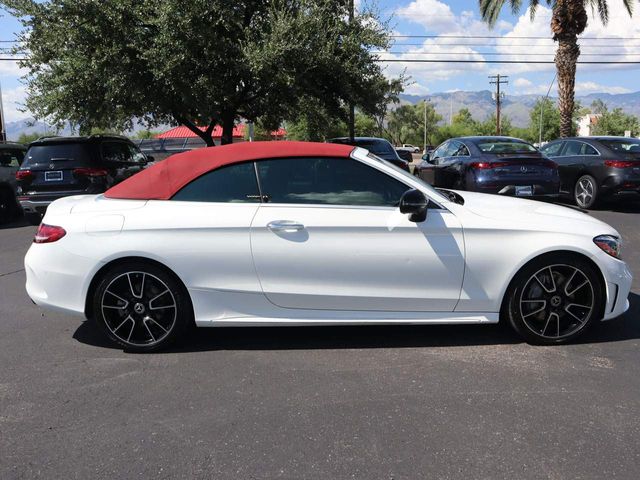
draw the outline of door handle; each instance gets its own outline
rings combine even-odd
[[[303,230],[305,228],[303,224],[294,221],[288,220],[276,220],[278,221],[273,221],[267,224],[267,229],[268,227],[271,231],[278,232],[294,232]]]

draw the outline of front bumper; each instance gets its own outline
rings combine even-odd
[[[602,270],[605,279],[607,298],[603,320],[608,320],[616,317],[627,311],[629,307],[628,297],[632,284],[633,277],[626,263],[612,258],[603,252],[602,255],[606,256],[605,262],[601,262]]]

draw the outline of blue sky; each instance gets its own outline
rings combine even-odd
[[[403,60],[415,58],[502,59],[520,62],[533,59],[552,60],[554,48],[549,27],[550,9],[540,6],[532,23],[527,10],[514,15],[506,7],[493,31],[480,20],[477,0],[356,0],[359,9],[374,5],[383,19],[388,19],[395,35],[432,35],[436,38],[424,38],[396,39],[390,51],[404,53],[383,53],[380,58]],[[496,73],[508,75],[510,83],[506,88],[507,94],[545,94],[554,76],[554,65],[527,64],[523,63],[505,65],[493,64],[413,63],[398,62],[385,64],[387,76],[396,76],[403,72],[412,78],[406,92],[423,95],[458,90],[480,90],[490,88],[487,76]],[[582,41],[583,60],[640,60],[640,4],[635,18],[629,18],[620,0],[610,0],[610,23],[606,27],[590,14],[590,23]],[[640,67],[626,65],[582,65],[578,67],[576,90],[578,95],[599,92],[622,93],[640,90]],[[6,119],[12,121],[27,117],[30,113],[18,111],[26,91],[20,81],[21,72],[14,62],[0,61],[0,75]],[[18,21],[0,10],[0,40],[11,40],[20,28]],[[496,39],[462,39],[444,38],[453,36],[496,36]],[[602,40],[603,37],[620,37],[612,40]],[[523,39],[517,37],[541,37],[545,38]],[[622,40],[633,36],[636,40]],[[0,42],[0,48],[8,46]],[[604,53],[609,56],[596,56]]]

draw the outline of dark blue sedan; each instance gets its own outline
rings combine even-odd
[[[480,136],[455,138],[446,141],[429,154],[425,154],[421,162],[415,167],[414,174],[435,187],[527,197],[557,196],[559,192],[560,180],[556,163],[549,159],[530,144],[521,140],[509,137],[485,137]]]

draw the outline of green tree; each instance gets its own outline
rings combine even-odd
[[[18,39],[30,56],[20,64],[28,72],[25,78],[28,90],[26,107],[40,118],[47,118],[58,124],[66,120],[79,125],[82,133],[90,132],[92,128],[107,128],[124,131],[132,127],[133,118],[141,119],[149,128],[164,123],[182,124],[213,146],[212,131],[217,124],[223,126],[222,143],[231,143],[234,124],[240,119],[261,120],[270,125],[293,115],[303,97],[313,98],[331,116],[344,118],[347,104],[354,103],[363,113],[374,114],[379,111],[390,86],[373,51],[388,47],[388,26],[371,11],[362,12],[349,21],[349,0],[247,0],[231,4],[225,0],[186,2],[179,0],[37,0],[0,0],[11,13],[20,18],[24,28]]]
[[[555,61],[558,77],[560,123],[560,137],[566,137],[572,135],[575,89],[575,79],[577,63],[580,53],[577,37],[584,32],[588,23],[588,7],[606,25],[609,19],[608,0],[545,0],[552,9],[552,15],[550,25],[553,34],[553,38],[558,44]],[[491,27],[495,24],[504,5],[508,3],[513,13],[517,13],[525,2],[521,0],[479,0],[480,11],[483,18]],[[535,16],[537,6],[543,2],[540,0],[528,0],[531,17]],[[627,11],[631,17],[635,0],[621,0]]]
[[[435,110],[432,104],[428,102],[423,102],[415,105],[402,105],[389,113],[385,130],[385,135],[392,144],[399,145],[409,143],[415,145],[422,145],[424,140],[425,118],[425,107],[426,109],[426,119],[427,143],[430,144],[434,140],[438,122],[443,119]]]
[[[140,130],[136,132],[133,136],[134,139],[142,140],[155,138],[161,133],[158,131],[153,131],[149,129],[145,129],[147,130]]]
[[[605,135],[624,136],[626,131],[630,131],[632,136],[636,136],[640,134],[640,123],[638,117],[626,113],[620,108],[616,108],[610,111],[605,103],[600,100],[596,100],[592,105],[593,111],[599,115],[597,122],[592,129],[592,135]]]
[[[560,138],[560,113],[554,102],[550,99],[546,98],[537,101],[530,112],[530,121],[528,129],[528,140],[537,143],[540,137],[540,121],[542,118],[542,142],[549,141]]]
[[[32,133],[21,133],[18,138],[17,143],[25,144],[25,145],[30,143],[42,137],[47,136],[52,136],[56,134],[53,132],[49,132],[41,133],[36,132]]]

